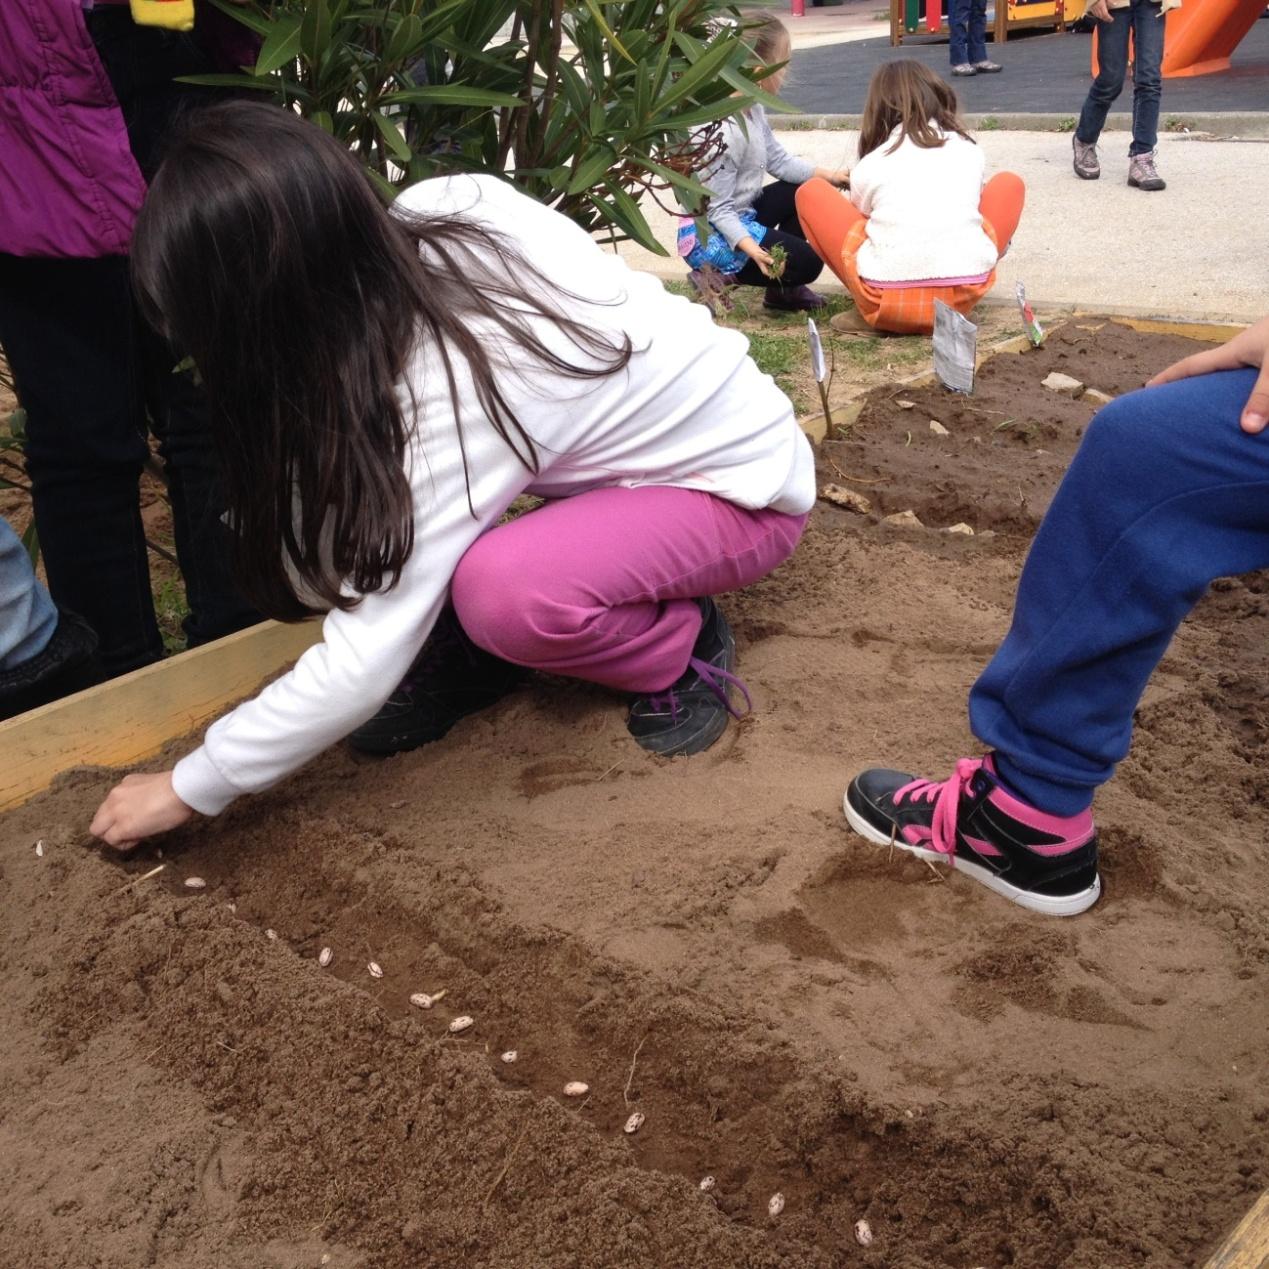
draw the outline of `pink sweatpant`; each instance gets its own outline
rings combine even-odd
[[[764,576],[792,554],[808,518],[769,510],[750,511],[703,492],[670,487],[605,488],[557,501],[486,532],[470,547],[458,565],[452,581],[452,599],[459,622],[476,645],[512,663],[632,692],[655,692],[667,688],[685,671],[702,619],[694,599],[742,587]]]

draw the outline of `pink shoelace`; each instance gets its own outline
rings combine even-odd
[[[960,798],[983,765],[984,759],[963,758],[957,761],[954,774],[945,781],[940,782],[917,778],[897,790],[891,798],[896,808],[902,800],[934,802],[929,848],[946,855],[950,864],[954,866],[958,811]]]

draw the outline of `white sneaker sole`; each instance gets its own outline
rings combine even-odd
[[[985,867],[957,857],[953,872],[965,874],[1015,904],[1041,914],[1060,917],[1077,915],[1087,910],[1097,902],[1101,892],[1100,876],[1089,888],[1069,896],[1055,897],[1028,891],[1012,885]],[[844,795],[843,808],[847,822],[855,833],[874,844],[887,847],[891,845],[891,836],[882,833],[859,815]],[[940,852],[906,843],[897,838],[893,842],[894,847],[930,862],[946,862],[947,856]]]

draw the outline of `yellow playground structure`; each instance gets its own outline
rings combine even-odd
[[[1005,41],[1011,31],[1037,27],[1049,27],[1061,30],[1085,14],[1085,0],[996,0],[994,19],[990,28],[997,42]],[[949,30],[944,14],[947,0],[890,0],[890,32],[892,45],[900,45],[906,36],[948,34]]]

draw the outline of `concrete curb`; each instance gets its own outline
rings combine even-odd
[[[1269,139],[1269,112],[1200,112],[1173,114],[1164,111],[1161,122],[1163,131],[1171,135],[1190,135],[1228,139]],[[965,115],[971,129],[975,131],[1038,131],[1071,132],[1074,127],[1076,114],[1003,112]],[[773,115],[767,116],[773,128],[791,131],[850,131],[859,129],[861,116],[846,114]],[[1130,112],[1114,112],[1107,117],[1106,131],[1131,132],[1132,117]]]
[[[1245,328],[1252,323],[1246,316],[1219,310],[1168,311],[1151,309],[1141,305],[1101,304],[1084,301],[1049,301],[1029,294],[1029,302],[1049,321],[1068,317],[1097,316],[1112,318],[1131,318],[1146,321],[1195,326]],[[677,260],[672,262],[667,258],[663,265],[637,266],[639,272],[649,273],[663,282],[686,283],[688,278],[687,267]],[[983,298],[976,307],[1017,309],[1017,303],[1011,295],[995,292]],[[819,292],[844,296],[847,290],[838,280],[830,276],[821,276],[813,286]]]

